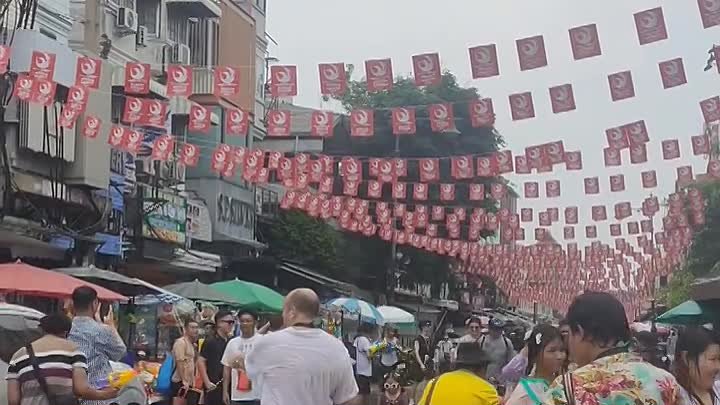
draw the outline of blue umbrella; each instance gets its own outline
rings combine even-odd
[[[375,306],[366,302],[365,301],[353,298],[337,298],[327,302],[326,306],[342,309],[347,314],[359,315],[362,322],[380,325],[384,325],[385,321],[382,315]]]

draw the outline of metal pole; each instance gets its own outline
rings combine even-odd
[[[534,301],[533,304],[533,323],[536,324],[537,324],[538,310],[538,305],[537,301]]]
[[[395,207],[397,200],[393,197],[393,231],[391,241],[391,245],[390,262],[387,271],[385,284],[385,301],[386,305],[390,305],[390,299],[393,295],[395,288],[395,275],[397,268],[396,257],[397,253],[396,232],[398,224],[398,219],[394,214]],[[395,134],[395,142],[394,155],[398,156],[400,151],[399,144],[399,136]],[[393,185],[390,187],[394,187],[394,183]],[[391,194],[393,191],[391,188]]]

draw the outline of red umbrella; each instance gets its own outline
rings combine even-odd
[[[121,295],[102,287],[64,274],[32,266],[18,261],[17,263],[0,264],[0,293],[14,293],[21,295],[63,299],[70,297],[74,289],[81,286],[91,287],[97,291],[99,299],[103,301],[128,301],[127,297]]]

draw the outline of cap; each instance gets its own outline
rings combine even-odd
[[[505,324],[505,322],[499,319],[495,318],[494,318],[490,320],[489,324],[489,328],[492,329],[500,329],[504,328]]]
[[[419,325],[421,329],[422,328],[432,326],[432,322],[430,321],[421,321]]]

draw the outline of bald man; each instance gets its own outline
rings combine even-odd
[[[358,405],[358,390],[352,370],[352,361],[342,342],[322,330],[313,328],[313,320],[319,315],[320,303],[317,294],[310,289],[296,289],[288,294],[285,300],[282,313],[285,329],[269,335],[257,343],[247,356],[243,364],[251,380],[259,384],[262,405],[294,405],[301,404],[324,405]]]

